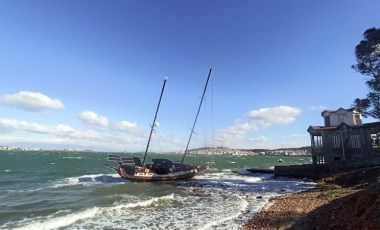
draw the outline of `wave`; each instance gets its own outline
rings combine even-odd
[[[76,177],[65,178],[60,180],[55,184],[50,187],[55,188],[57,188],[69,186],[84,185],[103,184],[117,184],[126,183],[130,182],[126,180],[121,178],[118,174],[96,174],[92,175],[84,175]]]
[[[171,195],[169,195],[158,197],[153,198],[135,203],[122,204],[107,208],[104,210],[103,211],[108,213],[109,212],[115,212],[119,214],[123,214],[126,208],[127,209],[131,209],[141,207],[147,207],[160,202],[163,201],[175,200],[173,192]]]
[[[226,216],[222,218],[208,223],[203,226],[200,230],[213,229],[231,220],[238,218],[248,207],[249,203],[244,199],[240,196],[236,195],[233,195],[239,198],[241,202],[239,211],[228,216]]]
[[[246,171],[246,173],[227,171],[227,173],[225,172],[209,173],[200,175],[194,180],[203,180],[218,181],[222,183],[224,181],[235,181],[238,183],[244,182],[247,183],[255,183],[267,178],[267,176],[265,175],[259,175],[259,176]]]
[[[81,159],[84,157],[78,156],[74,156],[76,157],[72,156],[68,156],[70,157],[62,157],[62,159]]]
[[[174,194],[164,196],[156,197],[143,201],[132,203],[122,204],[110,207],[94,207],[86,209],[82,211],[72,213],[64,215],[61,215],[71,211],[69,210],[63,210],[47,216],[42,216],[31,218],[26,218],[22,220],[14,222],[10,222],[0,226],[1,229],[8,229],[8,228],[20,230],[45,230],[56,229],[66,227],[71,225],[81,220],[105,216],[112,216],[115,214],[123,215],[126,209],[131,209],[139,207],[147,207],[163,201],[169,201],[175,199]]]
[[[17,193],[34,192],[38,192],[47,189],[55,189],[64,187],[81,186],[87,186],[103,184],[120,184],[131,183],[131,182],[122,178],[117,174],[95,174],[91,175],[85,175],[60,179],[40,186],[36,188],[32,188],[28,189],[25,188],[21,190],[10,190],[12,189],[6,190],[2,190],[10,193]],[[11,172],[10,169],[9,172]]]
[[[62,212],[62,210],[52,215],[47,216],[40,221],[41,217],[29,219],[24,219],[18,222],[7,224],[0,227],[2,227],[20,230],[42,230],[57,229],[63,227],[68,226],[80,220],[90,218],[95,216],[99,209],[96,207],[88,209],[81,212],[69,214],[68,215],[55,217],[54,216]],[[20,225],[25,225],[20,227],[13,227],[13,224]]]

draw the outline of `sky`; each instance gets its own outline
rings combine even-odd
[[[380,27],[380,1],[376,0],[233,0],[182,1],[128,0],[45,0],[0,0],[0,145],[36,148],[68,148],[132,152],[145,150],[150,130],[164,78],[168,78],[149,150],[158,152],[183,151],[186,147],[208,73],[212,69],[210,81],[189,148],[225,146],[231,148],[255,149],[260,148],[269,149],[310,146],[310,138],[307,129],[310,125],[323,125],[321,112],[326,109],[350,108],[355,98],[364,98],[368,91],[365,82],[366,78],[350,67],[356,63],[354,48],[362,40],[365,29]],[[372,122],[370,118],[362,122]]]

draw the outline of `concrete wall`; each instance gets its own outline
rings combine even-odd
[[[301,178],[318,179],[324,176],[327,176],[336,173],[344,172],[360,168],[368,167],[373,166],[380,166],[380,158],[374,158],[370,161],[364,162],[366,161],[359,162],[354,160],[350,161],[346,161],[338,162],[331,164],[305,164],[301,165],[279,166],[275,166],[274,171],[274,177],[281,176],[292,177],[297,178]]]
[[[298,178],[304,178],[317,179],[325,175],[328,175],[330,172],[329,166],[326,164],[303,164],[305,165],[301,165],[279,166],[275,166],[274,170],[274,174],[277,178],[277,176],[282,176]]]

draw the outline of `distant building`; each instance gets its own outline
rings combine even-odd
[[[311,139],[311,152],[313,163],[318,164],[331,164],[331,163],[344,161],[349,162],[367,162],[380,157],[380,147],[378,139],[380,135],[380,122],[362,124],[360,112],[356,109],[346,109],[340,108],[336,111],[328,110],[324,110],[321,114],[324,119],[324,126],[311,126],[306,130],[309,132]]]

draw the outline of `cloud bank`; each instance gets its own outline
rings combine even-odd
[[[51,143],[63,145],[82,146],[85,148],[90,148],[111,149],[119,151],[139,151],[144,150],[148,135],[148,130],[140,130],[136,122],[131,122],[126,120],[110,123],[107,118],[92,111],[83,111],[77,117],[87,124],[91,125],[90,129],[82,130],[78,130],[67,124],[49,125],[42,124],[21,120],[0,118],[0,128],[1,132],[10,134],[0,138],[8,141],[15,140],[30,140],[46,143]],[[216,146],[225,146],[235,148],[251,148],[253,145],[256,148],[267,147],[274,143],[268,138],[258,133],[254,137],[255,132],[275,126],[281,126],[293,123],[302,111],[298,108],[286,106],[276,106],[278,107],[254,109],[248,112],[240,118],[231,126],[216,132],[215,139]],[[185,142],[170,135],[166,135],[158,132],[153,139],[151,151],[177,151],[183,149]],[[194,139],[194,146],[202,145],[204,140],[200,143],[195,144],[195,142],[201,142]],[[102,127],[102,132],[95,130],[96,126]],[[33,133],[39,135],[29,135]],[[291,140],[287,140],[289,145]]]
[[[0,128],[9,132],[14,131],[22,131],[36,133],[44,134],[48,134],[61,137],[70,138],[89,139],[100,138],[99,134],[95,131],[90,130],[84,131],[78,131],[68,125],[60,124],[56,126],[52,126],[44,125],[33,122],[29,122],[21,120],[11,119],[0,119]]]
[[[66,124],[60,124],[52,126],[22,120],[12,119],[0,118],[0,131],[8,134],[0,136],[0,141],[4,140],[8,142],[17,142],[22,141],[37,144],[39,143],[44,144],[50,143],[50,144],[70,146],[81,146],[86,149],[92,149],[97,148],[118,151],[140,151],[144,150],[148,136],[146,131],[139,131],[135,123],[127,122],[120,122],[122,130],[123,129],[128,131],[124,133],[118,133],[116,134],[112,132],[113,126],[109,127],[111,132],[104,131],[100,132],[93,130],[78,130]],[[183,146],[181,141],[170,136],[160,134],[156,134],[152,141],[152,146],[151,151],[174,151],[179,149]],[[128,134],[133,129],[133,133],[132,137]]]

